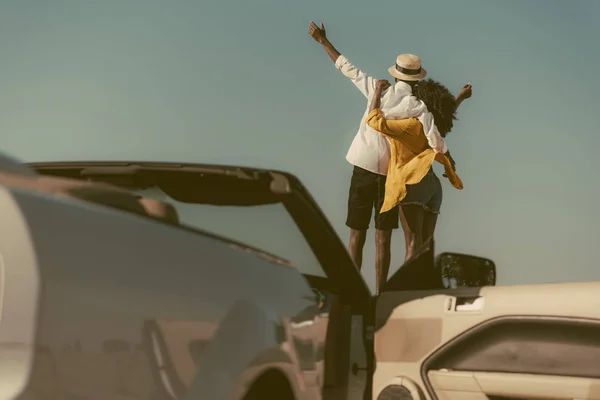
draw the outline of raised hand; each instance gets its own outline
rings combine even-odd
[[[325,39],[326,41],[326,31],[323,23],[322,22],[320,27],[316,25],[312,20],[309,25],[309,33],[312,38],[316,41],[320,43],[322,43]]]
[[[449,151],[445,154],[450,162],[451,168],[452,168],[452,172],[455,172],[456,170],[456,163],[454,159],[452,157]],[[449,178],[449,173],[451,172],[447,169],[446,168],[444,175],[443,173],[443,177]]]
[[[376,89],[382,92],[387,89],[391,86],[390,82],[386,80],[378,80],[376,83]]]
[[[467,83],[460,91],[458,95],[458,97],[462,99],[462,100],[470,98],[472,95],[472,85],[469,83]]]

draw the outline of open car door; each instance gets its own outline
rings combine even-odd
[[[501,400],[544,399],[600,399],[600,282],[547,284],[497,287],[496,286],[449,288],[447,265],[453,262],[460,269],[460,255],[443,255],[435,260],[432,242],[388,280],[376,303],[375,346],[376,369],[373,380],[373,399]],[[482,267],[489,269],[489,283],[484,278],[480,283],[494,285],[495,269],[484,259]]]

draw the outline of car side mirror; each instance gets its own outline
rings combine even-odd
[[[495,263],[491,260],[486,258],[465,254],[446,252],[438,256],[435,263],[436,269],[440,273],[444,287],[449,289],[471,287],[494,286],[496,282],[496,270]]]

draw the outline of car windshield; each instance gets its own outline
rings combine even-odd
[[[176,208],[182,225],[210,232],[270,253],[288,261],[303,274],[322,277],[326,277],[320,264],[292,218],[281,203],[253,206],[222,206],[182,203],[171,198],[159,189],[154,188],[136,192],[144,197],[156,199],[170,203]]]

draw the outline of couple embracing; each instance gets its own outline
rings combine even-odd
[[[314,40],[321,44],[335,65],[361,92],[368,99],[368,106],[346,158],[354,167],[350,185],[346,225],[351,229],[349,251],[358,268],[362,266],[362,254],[373,211],[375,211],[376,247],[376,288],[377,294],[387,279],[391,260],[391,233],[401,223],[405,238],[407,260],[413,256],[423,243],[433,237],[436,224],[442,201],[442,186],[432,167],[434,160],[439,162],[445,167],[445,175],[456,189],[462,189],[462,182],[455,172],[454,162],[443,139],[452,129],[456,110],[463,100],[472,96],[471,84],[464,85],[456,99],[443,84],[429,79],[425,81],[426,71],[421,66],[420,58],[411,54],[403,54],[397,57],[396,64],[389,68],[389,73],[395,80],[393,85],[385,80],[376,80],[358,69],[336,50],[327,37],[324,25],[318,26],[312,21],[309,26],[309,33]]]

